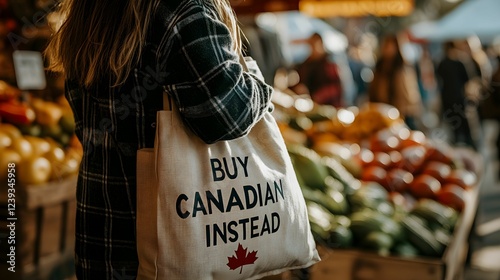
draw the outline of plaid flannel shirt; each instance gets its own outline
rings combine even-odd
[[[170,0],[161,2],[150,28],[147,43],[141,55],[140,62],[125,83],[119,87],[111,87],[108,79],[103,79],[92,88],[86,89],[71,81],[66,81],[66,96],[72,107],[76,122],[76,133],[84,148],[84,156],[80,167],[77,190],[76,236],[75,253],[76,271],[79,279],[135,279],[138,263],[136,248],[135,222],[136,196],[136,150],[154,145],[156,112],[162,109],[162,94],[165,90],[174,100],[186,125],[197,135],[207,143],[237,138],[245,135],[260,118],[265,111],[271,109],[270,100],[273,89],[253,75],[243,71],[238,55],[231,49],[231,37],[228,29],[217,17],[214,9],[207,0]]]

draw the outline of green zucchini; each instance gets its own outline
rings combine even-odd
[[[440,257],[444,250],[444,245],[438,242],[434,235],[432,231],[422,223],[423,222],[414,216],[415,215],[410,214],[403,219],[401,223],[407,235],[408,241],[413,245],[420,251],[422,255],[432,257]]]
[[[452,231],[457,221],[458,217],[458,212],[452,208],[444,205],[436,201],[429,199],[421,199],[410,213],[414,215],[418,216],[424,219],[434,228],[438,228],[440,227],[450,232]]]
[[[384,233],[389,235],[392,239],[396,240],[400,240],[402,237],[402,232],[400,224],[389,217],[388,217],[383,214],[373,211],[374,210],[364,209],[366,210],[359,211],[352,214],[350,218],[351,220],[351,224],[350,228],[353,233],[354,238],[359,241],[364,239],[369,233],[376,231]]]
[[[327,168],[321,163],[321,157],[314,151],[306,147],[299,145],[292,145],[288,147],[288,151],[292,160],[293,165],[295,172],[299,174],[304,184],[311,188],[320,190],[325,192],[325,179],[329,176]]]
[[[377,231],[372,231],[374,232],[370,232],[362,241],[361,244],[360,244],[362,248],[372,250],[377,252],[382,255],[387,255],[389,252],[394,243],[394,241],[392,237],[388,234],[383,232]]]

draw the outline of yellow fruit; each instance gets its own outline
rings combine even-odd
[[[56,147],[61,148],[63,147],[57,142],[57,141],[50,137],[44,137],[46,138],[42,138],[44,139],[48,142],[49,142],[52,148]]]
[[[8,147],[12,144],[12,140],[10,136],[6,133],[2,131],[0,131],[0,149]]]
[[[59,163],[56,163],[52,170],[51,177],[52,180],[55,180],[64,178],[70,175],[77,174],[79,169],[80,162],[77,158],[66,157],[64,161]]]
[[[314,145],[317,145],[323,143],[334,143],[339,142],[339,138],[333,134],[328,132],[324,132],[322,133],[317,133],[313,135],[310,137],[309,138]]]
[[[41,156],[50,151],[51,147],[51,144],[45,139],[37,137],[31,136],[25,136],[24,139],[25,139],[31,144],[33,152],[33,157],[36,157]]]
[[[15,163],[16,165],[16,172],[17,170],[17,166],[21,161],[21,156],[15,151],[11,149],[7,148],[2,150],[1,149],[0,164],[0,180],[1,182],[5,182],[7,178],[8,172],[9,163]],[[16,176],[17,178],[17,173]]]
[[[42,157],[33,158],[21,161],[17,169],[18,175],[17,177],[20,183],[24,185],[35,185],[44,183],[48,181],[50,177],[52,168],[50,162],[46,159]]]
[[[52,164],[59,163],[63,162],[65,158],[65,153],[61,148],[54,146],[52,146],[49,151],[42,155],[44,157],[49,160]]]
[[[79,162],[81,161],[83,154],[83,150],[81,150],[73,148],[70,148],[66,150],[66,158],[70,158],[75,159]]]
[[[30,142],[27,140],[23,138],[17,138],[19,139],[14,139],[12,145],[11,143],[11,148],[19,154],[23,160],[32,157],[33,153],[33,148]]]
[[[20,130],[16,127],[14,125],[3,123],[4,124],[0,124],[0,131],[5,133],[13,140],[22,137],[22,134]]]
[[[36,121],[40,124],[49,126],[58,124],[58,123],[61,118],[63,113],[61,107],[55,103],[44,101],[38,101],[36,102],[32,102],[32,105],[35,111],[36,115]]]

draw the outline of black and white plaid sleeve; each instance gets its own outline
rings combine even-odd
[[[203,140],[208,143],[237,138],[246,134],[250,129],[270,107],[272,88],[250,73],[244,72],[236,52],[231,49],[232,39],[228,27],[218,19],[213,9],[198,1],[184,1],[185,5],[179,8],[178,16],[172,30],[166,33],[166,41],[170,44],[165,44],[162,57],[165,67],[175,67],[175,72],[172,76],[171,83],[166,85],[166,91],[173,97],[186,124]]]

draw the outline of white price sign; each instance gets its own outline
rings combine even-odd
[[[40,52],[30,51],[15,51],[13,54],[14,63],[18,88],[22,90],[42,90],[46,88],[46,80],[43,61],[42,56]]]

